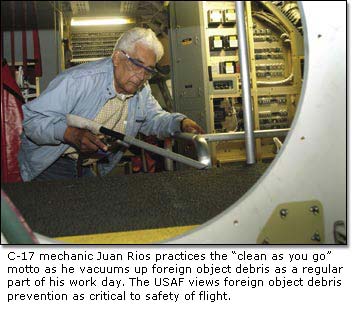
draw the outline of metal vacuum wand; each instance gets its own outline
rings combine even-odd
[[[151,152],[158,154],[162,156],[198,169],[204,169],[208,168],[208,165],[202,163],[192,159],[184,156],[161,148],[147,143],[130,136],[115,131],[104,127],[103,125],[89,119],[78,116],[77,115],[67,114],[66,119],[68,126],[75,127],[88,130],[95,134],[103,134],[112,137],[117,140],[124,142],[128,144],[133,145]]]

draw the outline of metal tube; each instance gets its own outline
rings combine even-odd
[[[211,163],[211,159],[208,145],[204,135],[200,134],[184,133],[176,133],[172,135],[175,138],[181,139],[192,142],[194,145],[197,153],[198,161],[206,165],[207,165],[210,169],[212,165]]]
[[[238,140],[244,140],[245,138],[245,132],[230,132],[228,133],[206,134],[201,135],[208,142],[223,141]],[[288,129],[282,129],[260,130],[255,130],[254,133],[254,138],[268,138],[286,136],[290,130],[290,129],[286,128]]]
[[[198,169],[204,169],[208,168],[208,165],[202,163],[194,160],[192,159],[158,147],[126,135],[124,138],[124,142],[144,149],[151,152],[158,154],[167,158],[169,158],[177,162],[179,162]]]
[[[67,114],[66,117],[67,124],[70,126],[89,130],[96,134],[100,133],[114,137],[115,139],[138,147],[154,153],[158,154],[162,156],[198,169],[203,169],[208,168],[207,164],[202,163],[181,155],[147,143],[142,141],[107,128],[100,124],[92,120],[75,115],[71,114]]]
[[[145,150],[143,149],[141,149],[141,154],[142,164],[143,172],[148,172],[148,168],[145,154]]]
[[[242,87],[243,112],[244,118],[245,138],[245,142],[247,159],[247,164],[255,164],[255,148],[253,121],[250,87],[249,65],[248,58],[248,54],[247,41],[245,20],[244,7],[244,1],[235,1],[236,8],[237,30],[238,41],[239,49],[239,60],[241,73]]]
[[[165,170],[169,171],[173,171],[174,170],[173,161],[171,159],[167,158],[166,157],[164,161],[165,169]],[[172,139],[168,138],[164,140],[164,149],[169,151],[172,152]]]

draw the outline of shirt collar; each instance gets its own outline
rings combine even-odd
[[[123,101],[125,101],[125,100],[130,98],[134,96],[133,94],[127,94],[129,95],[121,94],[116,92],[116,97]]]
[[[122,94],[117,92],[115,86],[114,81],[114,79],[112,84],[114,88],[115,94],[116,92],[116,97],[123,101],[124,101],[129,98],[133,97],[133,94]]]

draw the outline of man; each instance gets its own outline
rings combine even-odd
[[[108,128],[134,137],[139,131],[146,135],[155,135],[161,138],[167,137],[174,132],[178,131],[199,133],[203,132],[202,128],[182,114],[176,113],[169,113],[163,110],[151,94],[151,90],[147,81],[156,73],[155,66],[163,54],[163,47],[152,31],[148,29],[134,28],[123,34],[116,43],[112,57],[71,68],[59,75],[51,82],[46,90],[35,100],[23,106],[24,118],[23,125],[24,131],[21,136],[21,146],[18,158],[20,166],[21,176],[24,181],[65,179],[77,177],[77,158],[79,154],[91,154],[99,151],[107,151],[107,146],[99,137],[86,130],[68,126],[66,122],[66,114],[73,114],[93,120],[103,124]],[[115,153],[107,152],[107,163],[98,163],[99,175],[105,175],[114,168],[123,155],[122,149]],[[81,176],[94,176],[89,165],[81,168]]]

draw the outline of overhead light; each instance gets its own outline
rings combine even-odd
[[[135,20],[131,18],[123,17],[112,17],[96,18],[92,17],[88,18],[84,17],[80,18],[81,17],[76,17],[71,19],[71,26],[89,26],[110,25],[117,25],[130,24],[135,23]]]

